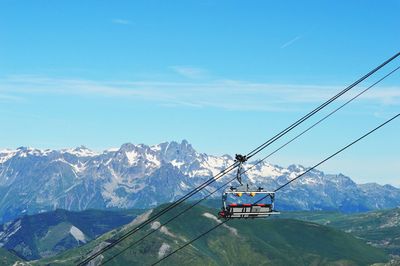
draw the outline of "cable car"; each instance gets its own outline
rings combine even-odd
[[[237,179],[241,186],[237,187],[231,187],[222,194],[222,210],[218,213],[218,217],[227,219],[236,218],[260,218],[267,217],[274,214],[280,214],[274,208],[275,192],[266,191],[261,187],[252,187],[247,184],[243,186],[241,177],[243,166],[242,168],[243,163],[247,160],[246,156],[238,154],[234,157],[239,164],[237,175]]]

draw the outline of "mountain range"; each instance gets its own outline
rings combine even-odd
[[[218,173],[235,161],[230,155],[216,156],[198,152],[185,139],[181,143],[172,141],[150,146],[142,144],[135,145],[130,143],[124,144],[119,148],[106,150],[99,153],[82,146],[74,149],[44,150],[24,147],[0,150],[0,223],[11,221],[25,214],[31,214],[54,210],[59,208],[78,211],[87,209],[132,208],[146,209],[175,200]],[[313,170],[306,175],[279,192],[276,198],[276,208],[284,210],[338,210],[346,212],[353,212],[384,208],[393,208],[400,205],[400,190],[390,185],[366,184],[357,184],[350,178],[342,174],[326,174],[317,170]],[[308,168],[298,165],[292,165],[286,168],[264,162],[258,164],[254,161],[246,163],[246,168],[250,168],[245,177],[250,183],[271,190],[300,174]],[[209,186],[207,190],[211,191],[233,177],[234,173],[230,173]],[[206,195],[208,191],[202,189],[193,199]],[[217,192],[213,197],[220,197]]]

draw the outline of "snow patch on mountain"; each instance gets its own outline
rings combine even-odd
[[[0,163],[3,163],[7,161],[16,155],[17,151],[18,150],[13,150],[8,149],[4,150],[1,150],[0,153]]]
[[[4,224],[2,229],[0,232],[0,247],[1,247],[9,240],[11,236],[18,232],[21,228],[21,221],[20,219],[16,220],[16,221]]]
[[[72,236],[76,239],[76,241],[84,243],[86,243],[86,239],[84,233],[78,228],[74,226],[71,226],[70,231],[69,231]]]
[[[170,249],[170,245],[164,242],[163,242],[160,248],[159,247],[158,256],[159,259],[165,256]]]
[[[180,185],[181,189],[185,190],[190,189],[190,185],[189,187],[185,182],[181,181],[179,185]]]
[[[129,152],[125,152],[127,158],[130,165],[136,164],[135,163],[138,159],[139,154],[135,151],[127,151]]]
[[[245,167],[246,175],[247,175],[251,182],[255,182],[260,179],[267,177],[271,178],[275,180],[278,177],[288,173],[289,171],[286,169],[281,168],[270,164],[266,162],[262,162],[259,164],[249,164],[249,165]]]
[[[161,151],[161,144],[157,144],[157,145],[150,146],[150,149],[155,152],[157,152]]]
[[[173,160],[170,162],[171,164],[179,169],[184,165],[185,165],[185,162],[181,161],[180,162],[175,159],[176,160]]]
[[[151,223],[151,229],[155,230],[159,229],[160,232],[168,236],[176,238],[176,235],[175,235],[169,231],[169,229],[165,226],[161,226],[160,222],[158,221],[153,221],[155,222]]]
[[[218,219],[215,215],[214,215],[210,213],[206,212],[202,214],[204,215],[203,216],[212,220],[218,223],[222,223],[222,221]],[[228,229],[233,235],[238,236],[238,232],[237,229],[227,225],[228,224],[223,224],[222,226]]]
[[[66,149],[62,150],[63,152],[68,153],[74,155],[78,157],[91,157],[99,155],[100,154],[89,149],[84,146],[81,146],[74,149]]]

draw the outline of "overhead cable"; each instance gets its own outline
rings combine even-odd
[[[136,233],[147,225],[154,221],[159,217],[163,215],[172,209],[176,207],[189,198],[196,194],[207,186],[239,166],[239,162],[235,162],[235,163],[229,166],[218,174],[205,182],[165,208],[154,215],[153,215],[147,220],[143,222],[138,226],[107,245],[96,252],[95,251],[77,265],[81,266],[84,265],[90,262],[90,261],[106,251],[110,249],[125,239]],[[252,151],[246,156],[248,159],[255,155],[280,138],[296,127],[315,114],[324,108],[332,102],[380,69],[396,58],[400,55],[400,53],[397,53],[383,63],[343,90],[315,109],[308,114],[304,116],[300,119],[287,128],[282,131]]]
[[[337,155],[358,142],[382,127],[389,123],[393,120],[400,116],[400,113],[399,113],[370,131],[365,134],[347,145],[341,149],[326,158],[313,166],[306,171],[274,190],[274,192],[278,191],[309,172],[330,159]],[[229,221],[230,219],[229,218],[219,223],[208,230],[204,232],[195,238],[185,243],[184,245],[173,251],[164,257],[160,259],[151,265],[153,266],[161,262],[179,251],[189,245],[196,241],[200,238],[211,232]],[[268,196],[266,196],[256,201],[256,203],[261,201],[262,200]]]

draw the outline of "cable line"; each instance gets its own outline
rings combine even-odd
[[[106,264],[129,249],[143,241],[146,238],[152,234],[159,230],[164,226],[165,226],[177,218],[191,209],[205,200],[215,193],[223,188],[236,179],[236,175],[235,177],[216,189],[212,192],[211,192],[206,196],[196,202],[195,203],[173,217],[159,226],[158,228],[154,229],[145,235],[141,238],[131,244],[112,256],[100,264],[100,265],[104,265]]]
[[[295,140],[316,126],[353,101],[372,88],[391,75],[397,71],[400,67],[400,66],[389,72],[389,73],[382,77],[371,85],[363,90],[357,94],[340,106],[309,127],[293,138],[269,154],[265,157],[258,161],[250,167],[240,173],[244,174],[252,169],[263,161],[270,157]],[[230,180],[212,192],[208,191],[209,194],[184,210],[166,222],[160,225],[160,226],[125,248],[102,263],[101,266],[107,263],[113,259],[133,246],[138,244],[146,238],[158,230],[163,226],[165,226],[200,203],[208,198],[216,192],[223,188],[237,178],[235,177]]]
[[[238,166],[238,162],[236,162],[218,174],[214,177],[205,182],[201,185],[194,189],[190,192],[162,210],[140,224],[140,225],[129,231],[115,240],[109,239],[111,242],[106,246],[95,252],[76,265],[81,266],[85,265],[98,256],[116,245],[127,238],[140,230],[170,210],[174,208],[195,194],[208,185],[214,182],[218,179],[226,174]]]
[[[366,92],[394,73],[398,70],[400,69],[400,66],[397,67],[384,76],[362,91],[357,94],[346,102],[325,116],[293,138],[266,156],[261,159],[250,167],[241,173],[242,174],[243,174],[255,167],[257,165],[264,161],[286,146],[291,143],[322,122],[347,105]]]
[[[95,252],[79,263],[78,265],[82,266],[90,262],[90,261],[106,251],[110,249],[122,241],[140,230],[167,212],[179,205],[186,200],[196,194],[207,186],[214,182],[234,169],[241,164],[237,161],[223,170],[218,174],[203,183],[199,186],[188,193],[162,210],[155,214],[135,228],[129,231],[118,239],[114,240],[106,246]],[[294,123],[290,126],[273,137],[249,153],[246,157],[248,159],[255,155],[280,138],[325,107],[345,93],[376,72],[383,67],[396,58],[400,55],[400,53],[398,53],[393,56],[377,67],[352,84],[318,107]]]
[[[195,241],[199,239],[205,235],[216,229],[220,226],[228,222],[230,220],[228,219],[227,219],[223,221],[218,223],[218,224],[214,226],[210,229],[193,239],[177,249],[167,255],[154,263],[151,265],[153,266],[161,262],[172,255],[189,245]]]
[[[317,167],[330,159],[348,148],[366,137],[395,119],[399,116],[400,116],[400,113],[393,117],[377,127],[370,131],[354,141],[349,144],[333,154],[317,164],[310,168],[306,171],[300,175],[296,177],[274,190],[274,192],[276,192],[285,187],[291,183]]]
[[[394,73],[400,68],[400,66],[389,72],[389,73],[382,77],[371,85],[354,96],[346,102],[315,123],[311,126],[271,153],[262,159],[257,162],[249,168],[242,172],[241,175],[247,172],[263,161],[271,156],[296,139],[335,113],[347,105],[366,92]],[[127,250],[135,245],[139,244],[141,242],[146,238],[157,231],[163,226],[165,226],[175,219],[177,218],[208,198],[213,194],[226,186],[231,182],[237,178],[235,177],[230,180],[212,192],[211,192],[206,196],[173,217],[166,222],[162,224],[156,229],[155,229],[130,245],[112,256],[101,264],[102,265],[107,263]],[[265,197],[256,202],[256,203],[264,199]]]
[[[400,52],[398,52],[379,66],[372,70],[349,86],[319,106],[309,113],[298,120],[281,132],[276,135],[272,138],[259,146],[248,154],[247,155],[247,159],[252,157],[259,152],[276,140],[309,118],[322,109],[354,87],[363,81],[383,67],[392,61],[400,55]]]
[[[373,129],[357,139],[350,143],[344,147],[323,160],[318,163],[301,174],[282,185],[276,189],[275,188],[274,192],[278,191],[304,175],[317,167],[332,158],[345,150],[358,142],[374,132],[389,123],[393,120],[400,116],[400,113],[399,113],[383,123]],[[166,256],[160,259],[151,265],[153,266],[161,262],[172,255],[189,245],[191,244],[200,238],[214,230],[220,226],[228,222],[230,219],[228,218],[205,232],[204,232],[195,238],[184,244],[184,245],[173,251]],[[255,202],[256,203],[262,200],[263,198]]]

